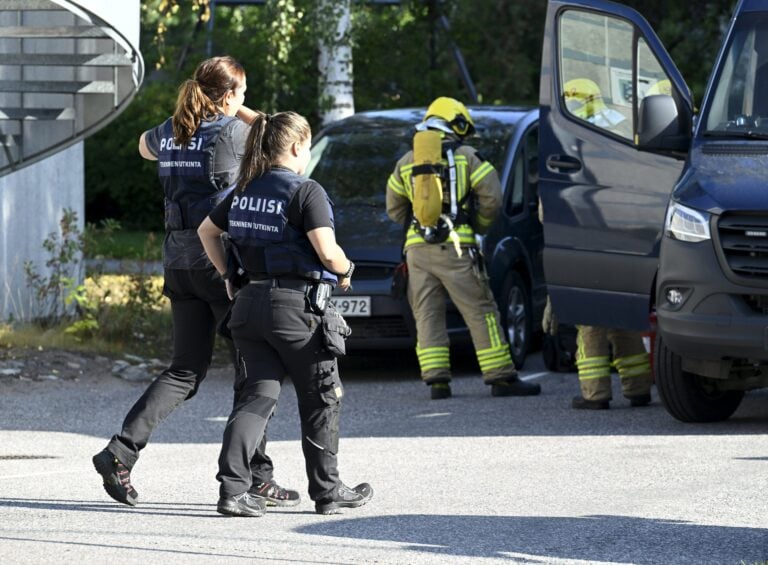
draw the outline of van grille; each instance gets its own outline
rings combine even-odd
[[[719,238],[724,257],[728,266],[735,275],[752,279],[764,279],[768,282],[768,214],[729,214],[721,217],[718,224]]]

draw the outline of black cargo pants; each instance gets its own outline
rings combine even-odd
[[[114,435],[106,448],[130,469],[135,465],[141,451],[146,445],[154,428],[184,401],[193,397],[206,376],[212,357],[217,326],[226,313],[229,303],[224,284],[213,267],[203,270],[166,269],[164,294],[170,298],[173,323],[173,354],[171,364],[156,378],[126,415],[120,434]],[[264,452],[266,445],[266,434],[255,451],[251,465],[254,483],[266,482],[272,480],[273,464]],[[235,403],[244,378],[240,365],[237,361],[233,344],[229,341],[235,368]]]
[[[285,375],[290,375],[297,394],[302,436],[302,446],[309,485],[309,497],[315,501],[329,499],[339,483],[337,460],[341,399],[343,392],[336,359],[323,347],[322,318],[309,310],[305,294],[306,284],[299,281],[270,281],[247,284],[237,295],[229,324],[235,343],[243,359],[246,373],[245,383],[225,430],[219,464],[220,496],[226,497],[244,493],[251,485],[251,461],[256,447],[262,440],[269,417],[277,403]]]

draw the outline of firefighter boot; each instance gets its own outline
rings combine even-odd
[[[450,398],[452,396],[452,392],[450,386],[447,382],[438,382],[436,383],[431,383],[430,387],[430,391],[431,399],[433,400]]]
[[[584,398],[580,395],[576,396],[572,399],[572,408],[576,409],[597,410],[609,409],[610,405],[608,399],[602,400],[589,400]]]
[[[530,396],[540,394],[541,388],[538,383],[530,383],[520,380],[517,374],[515,374],[502,380],[491,383],[491,394],[496,397],[513,396]]]

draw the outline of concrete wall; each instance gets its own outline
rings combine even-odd
[[[118,30],[123,37],[127,40],[129,45],[137,48],[139,44],[140,32],[140,0],[65,0],[56,2],[70,9],[74,6],[79,6],[90,11]]]
[[[40,314],[36,307],[36,302],[27,282],[24,271],[24,262],[31,261],[42,275],[47,275],[45,264],[50,256],[41,245],[51,232],[59,233],[59,224],[64,208],[71,208],[77,213],[80,232],[84,226],[84,174],[83,143],[81,142],[33,165],[7,175],[0,177],[0,298],[0,320],[25,320]],[[82,277],[82,266],[77,267]]]

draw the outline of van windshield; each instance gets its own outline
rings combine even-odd
[[[742,15],[736,23],[730,44],[721,62],[721,69],[717,76],[709,109],[706,116],[704,135],[723,137],[768,137],[768,13],[757,13],[751,12]]]
[[[352,203],[383,205],[385,201],[387,181],[396,163],[412,146],[412,138],[415,131],[411,124],[398,128],[376,128],[364,129],[357,127],[347,132],[340,129],[332,131],[316,140],[311,151],[312,156],[306,174],[321,184],[335,204]],[[497,127],[483,127],[478,123],[477,134],[468,139],[468,144],[476,149],[491,162],[500,174],[507,145],[514,127],[499,123]]]

